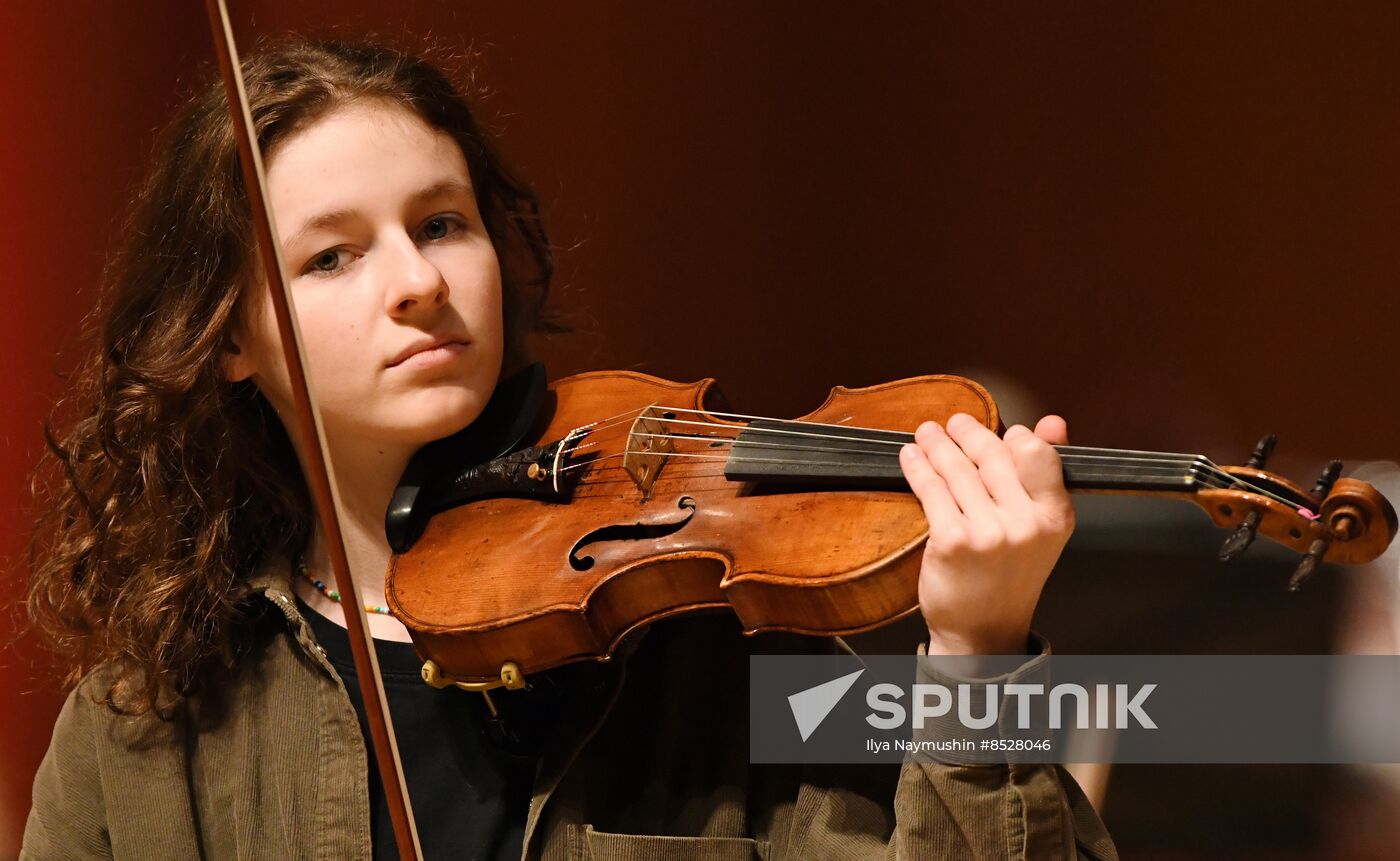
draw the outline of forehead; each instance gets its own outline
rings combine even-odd
[[[267,170],[270,201],[280,220],[306,215],[312,210],[364,205],[369,197],[387,199],[397,191],[416,190],[448,179],[470,184],[465,158],[453,137],[431,127],[408,109],[383,101],[365,101],[342,106],[292,134],[269,152]]]

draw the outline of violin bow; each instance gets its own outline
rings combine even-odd
[[[302,342],[271,211],[266,202],[266,178],[225,0],[205,0],[213,41],[227,95],[254,230],[275,313],[296,407],[295,433],[300,437],[309,483],[324,536],[335,581],[341,595],[357,596],[340,525],[341,507],[323,424],[306,372]],[[408,799],[401,762],[363,603],[358,600],[342,601],[356,672],[363,695],[375,760],[381,776],[400,857],[405,861],[422,861],[422,852]]]

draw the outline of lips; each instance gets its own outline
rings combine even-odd
[[[454,336],[437,336],[416,341],[399,353],[387,363],[386,367],[395,367],[419,354],[451,345],[462,347],[469,343],[466,339]]]

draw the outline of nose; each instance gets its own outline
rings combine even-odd
[[[386,311],[392,316],[403,316],[419,311],[440,307],[447,302],[449,289],[439,269],[423,255],[420,247],[405,234],[393,241],[382,259],[384,282],[387,286],[385,293]]]

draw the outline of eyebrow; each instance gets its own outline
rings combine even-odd
[[[355,210],[342,208],[321,213],[307,220],[286,240],[282,243],[283,248],[291,247],[309,233],[322,229],[333,228],[344,222],[355,218]],[[410,195],[409,204],[415,205],[457,194],[473,194],[472,185],[459,180],[449,179],[434,183],[419,190]]]

